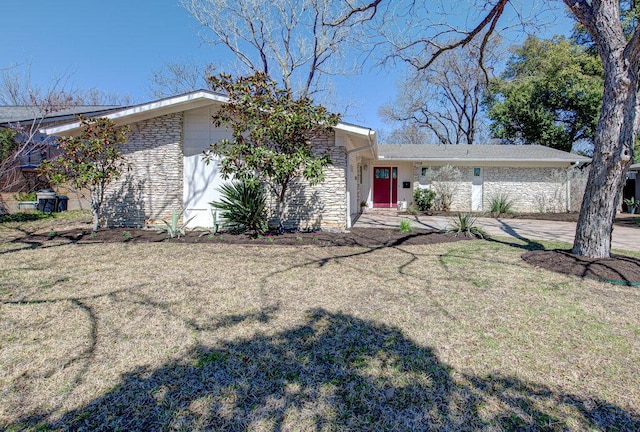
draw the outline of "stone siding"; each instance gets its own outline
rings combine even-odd
[[[123,149],[123,153],[131,165],[131,170],[123,174],[119,181],[109,186],[105,200],[103,215],[108,226],[137,227],[160,220],[170,220],[173,209],[180,210],[182,206],[183,186],[182,113],[175,113],[132,124],[129,138]]]
[[[567,179],[570,178],[571,211],[578,211],[584,189],[584,181],[587,171],[573,170],[562,168],[524,167],[483,167],[483,211],[490,211],[492,199],[500,195],[505,196],[513,202],[513,211],[520,212],[562,212],[567,211]],[[470,211],[472,200],[473,167],[457,167],[462,175],[461,180],[455,184],[449,183],[454,189],[454,195],[451,211]],[[428,180],[421,173],[423,166],[419,164],[414,164],[414,188],[429,184]],[[437,166],[430,169],[438,169]]]
[[[513,202],[512,210],[518,212],[563,212],[567,210],[567,169],[559,168],[532,168],[510,167],[485,167],[483,175],[483,210],[490,211],[492,199],[500,195],[505,196]]]
[[[109,186],[103,209],[103,216],[108,226],[139,227],[162,220],[169,220],[174,209],[181,210],[183,203],[183,128],[182,113],[162,116],[134,124],[128,140],[122,151],[131,165],[131,170],[123,174],[120,180]],[[303,229],[346,229],[346,153],[344,147],[335,147],[335,135],[331,133],[313,140],[315,151],[319,154],[329,154],[332,164],[325,169],[325,178],[323,182],[312,187],[304,182],[297,182],[290,186],[288,206],[285,211],[285,227]],[[275,211],[275,200],[271,200],[272,207]]]
[[[313,144],[316,154],[321,155],[328,154],[332,162],[324,171],[325,176],[324,181],[311,187],[304,181],[299,181],[292,184],[289,193],[288,205],[285,211],[285,227],[289,229],[346,229],[347,216],[346,199],[346,181],[345,177],[346,165],[346,153],[344,147],[335,147],[335,133],[330,133],[314,139]],[[275,200],[271,203],[275,210]]]
[[[471,186],[473,175],[473,167],[456,167],[460,174],[460,180],[455,182],[447,181],[438,182],[441,185],[435,185],[436,182],[429,182],[428,178],[422,176],[422,168],[427,168],[433,171],[443,168],[438,166],[432,167],[418,164],[414,164],[414,188],[429,185],[437,192],[438,188],[446,189],[452,191],[452,200],[450,210],[455,211],[467,212],[471,210],[472,194]]]

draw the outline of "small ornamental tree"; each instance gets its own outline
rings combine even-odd
[[[43,162],[39,171],[53,184],[69,183],[79,189],[89,189],[94,231],[99,228],[99,222],[106,186],[119,178],[122,172],[129,167],[121,153],[120,145],[126,142],[129,131],[129,126],[117,127],[112,120],[105,118],[85,118],[80,116],[82,130],[79,136],[62,138],[58,141],[62,154],[58,159]]]
[[[304,179],[312,186],[324,180],[324,168],[331,163],[329,156],[316,154],[312,146],[313,138],[329,132],[339,122],[339,115],[330,113],[323,106],[315,105],[310,98],[293,98],[291,91],[278,88],[275,82],[261,72],[247,77],[234,78],[226,74],[209,77],[211,88],[227,95],[230,99],[213,117],[213,125],[226,126],[232,130],[232,139],[213,143],[205,155],[205,160],[209,161],[215,156],[222,156],[219,169],[225,178],[233,177],[250,182],[263,182],[267,184],[277,203],[276,213],[279,229],[283,230],[284,215],[289,188],[294,180]]]

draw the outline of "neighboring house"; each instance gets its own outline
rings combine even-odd
[[[640,201],[640,163],[638,164],[632,164],[629,169],[627,176],[627,180],[623,189],[623,195],[621,201],[619,205],[621,210],[630,211],[624,200],[633,198]]]
[[[325,181],[312,187],[301,184],[293,188],[285,226],[299,228],[348,229],[357,215],[360,201],[367,201],[370,207],[395,207],[399,201],[412,202],[412,189],[427,184],[428,169],[450,164],[459,167],[462,174],[456,185],[455,210],[484,210],[492,194],[502,190],[514,199],[517,210],[534,211],[536,195],[549,200],[560,199],[559,190],[564,194],[563,211],[569,207],[571,186],[567,179],[570,167],[590,162],[588,158],[538,146],[499,146],[377,145],[375,132],[368,128],[340,122],[332,132],[314,139],[313,144],[318,154],[329,154],[333,164],[325,170]],[[105,214],[108,224],[114,226],[141,226],[171,217],[172,211],[184,209],[184,219],[192,218],[191,227],[207,227],[213,224],[210,202],[219,199],[218,187],[224,182],[215,163],[205,164],[201,154],[211,143],[230,137],[229,130],[211,125],[211,116],[220,105],[229,101],[225,96],[209,91],[201,90],[113,111],[104,115],[120,125],[131,125],[131,133],[123,151],[133,168],[111,187],[105,205]],[[46,128],[44,132],[50,135],[68,136],[80,133],[80,122],[75,122]]]
[[[58,124],[67,123],[72,120],[76,119],[79,114],[90,116],[99,116],[122,107],[117,106],[78,105],[60,109],[55,109],[48,112],[37,106],[0,106],[0,129],[12,129],[17,132],[16,139],[23,142],[29,141],[29,147],[22,152],[14,167],[14,172],[11,179],[5,179],[5,185],[0,179],[0,190],[8,192],[31,191],[38,186],[37,176],[36,172],[42,161],[56,156],[56,149],[53,145],[54,141],[38,131],[42,128],[49,127]]]

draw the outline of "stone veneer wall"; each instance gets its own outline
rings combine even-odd
[[[329,133],[313,140],[313,145],[316,153],[320,155],[329,154],[332,164],[325,168],[325,178],[323,182],[314,186],[310,186],[304,181],[298,182],[291,187],[288,204],[286,211],[285,228],[310,229],[346,229],[346,181],[345,177],[346,165],[346,153],[344,147],[335,147],[335,133]],[[275,202],[271,203],[275,210]]]
[[[132,131],[127,142],[123,148],[123,152],[131,164],[131,171],[123,174],[120,180],[109,186],[103,209],[103,216],[109,226],[138,227],[161,220],[169,220],[174,209],[181,209],[183,204],[183,187],[182,112],[163,116],[140,122],[132,125]],[[331,133],[314,140],[314,148],[318,154],[329,154],[333,164],[325,169],[325,180],[318,185],[310,186],[303,181],[291,186],[289,204],[286,210],[286,220],[285,227],[304,229],[346,229],[346,183],[345,179],[346,155],[344,147],[335,147],[335,135]],[[275,210],[275,201],[271,202]]]
[[[182,206],[183,186],[182,113],[175,113],[132,124],[129,138],[123,149],[123,153],[131,165],[131,171],[123,173],[119,181],[109,186],[103,209],[103,216],[109,226],[140,227],[147,223],[159,220],[170,220],[173,209],[181,210]]]
[[[442,182],[453,189],[453,198],[450,211],[462,211],[467,212],[471,210],[471,201],[472,197],[471,192],[471,187],[473,172],[473,167],[456,167],[461,175],[461,180],[457,182]],[[428,185],[428,180],[421,175],[422,168],[425,167],[434,170],[442,168],[438,166],[429,167],[428,165],[414,164],[414,188],[418,187],[418,185]]]
[[[519,212],[563,212],[567,210],[567,168],[503,167],[483,167],[483,211],[489,211],[492,198],[500,194],[504,195],[513,201],[513,210]],[[451,207],[451,211],[471,211],[473,167],[458,167],[462,175],[461,181],[455,185],[454,199]],[[578,211],[582,195],[584,191],[584,172],[572,173],[571,190],[572,211]],[[414,164],[414,187],[427,184],[421,173],[422,164]]]
[[[489,211],[492,198],[500,194],[509,198],[513,203],[513,210],[519,212],[563,212],[567,210],[567,168],[531,168],[509,167],[485,167],[484,171],[483,196],[483,208]]]

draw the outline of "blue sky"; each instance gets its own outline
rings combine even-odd
[[[55,75],[70,75],[69,84],[82,89],[94,87],[103,91],[130,95],[134,103],[153,100],[149,85],[153,71],[160,70],[166,61],[228,62],[227,53],[221,48],[203,44],[198,33],[199,27],[196,21],[174,0],[2,0],[3,23],[0,27],[0,38],[3,47],[0,68],[30,64],[32,82],[46,87]],[[352,101],[355,105],[344,120],[378,129],[390,129],[389,125],[382,123],[377,114],[378,107],[394,97],[395,83],[401,76],[396,70],[384,70],[368,66],[362,75],[336,78],[335,85],[344,100]],[[569,31],[569,23],[559,11],[557,22],[545,28],[541,36]],[[512,39],[517,43],[518,36],[516,32]]]

